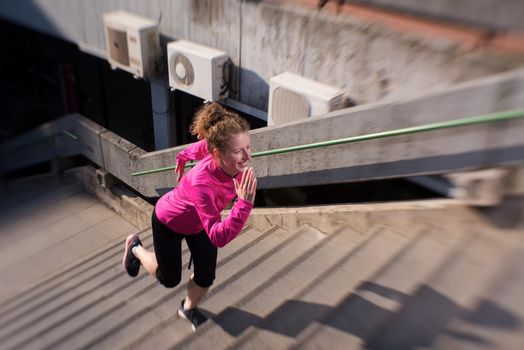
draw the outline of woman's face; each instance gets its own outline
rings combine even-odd
[[[224,152],[218,152],[219,163],[221,167],[228,175],[233,176],[242,171],[248,166],[248,163],[251,158],[251,147],[250,138],[248,132],[242,132],[237,134],[232,135]]]

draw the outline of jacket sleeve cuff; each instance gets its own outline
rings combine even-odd
[[[238,203],[239,206],[243,208],[250,209],[250,210],[254,207],[254,203],[251,202],[244,199],[240,199],[239,197],[237,204]]]

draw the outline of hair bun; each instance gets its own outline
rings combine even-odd
[[[193,120],[190,131],[200,139],[206,139],[208,142],[208,147],[210,150],[215,148],[224,149],[228,139],[232,134],[249,130],[249,124],[243,119],[235,113],[229,111],[216,102],[204,104],[196,114]]]
[[[207,113],[208,115],[205,122],[205,126],[208,130],[215,125],[221,121],[224,120],[224,116],[225,116],[227,112],[220,105],[216,103],[213,103],[209,105],[209,107],[205,106],[204,109],[203,113]]]

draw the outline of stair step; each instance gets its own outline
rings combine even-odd
[[[176,315],[181,299],[185,296],[187,283],[190,273],[187,269],[183,269],[182,283],[172,290],[157,286],[146,293],[130,298],[131,302],[141,308],[142,312],[131,315],[122,315],[115,320],[112,315],[111,319],[103,320],[103,324],[96,327],[107,325],[103,330],[95,330],[100,335],[98,339],[92,340],[85,347],[100,348],[119,348],[150,332],[152,327],[156,327]],[[219,250],[217,279],[216,284],[223,273],[223,268],[233,264],[233,273],[242,267],[234,266],[235,261],[242,257],[246,251],[254,250],[261,243],[267,247],[256,253],[261,254],[270,249],[274,249],[274,237],[289,235],[284,231],[278,231],[274,229],[263,233],[253,230],[238,237],[225,247]],[[153,313],[158,317],[157,322],[146,321],[143,316],[144,312]]]
[[[116,238],[138,230],[85,192],[80,192],[69,196],[58,202],[45,204],[29,221],[25,219],[31,212],[25,213],[23,217],[17,220],[12,220],[9,226],[0,228],[0,237],[5,238],[0,245],[0,298],[3,306],[36,282],[41,281],[72,264],[80,257],[84,257],[101,249]],[[9,235],[13,235],[13,239],[7,239]]]
[[[472,233],[472,240],[463,246],[461,251],[448,259],[416,292],[392,318],[387,323],[375,330],[374,334],[369,339],[367,345],[372,348],[403,349],[430,346],[436,336],[444,330],[446,326],[454,317],[461,316],[471,308],[478,299],[479,295],[484,291],[500,268],[508,249],[507,245],[500,235],[474,228],[460,227]]]
[[[326,274],[309,286],[297,292],[288,304],[283,305],[266,318],[257,327],[244,333],[232,347],[236,349],[260,348],[283,349],[293,345],[296,337],[312,323],[329,313],[346,295],[372,275],[379,271],[382,266],[389,261],[407,244],[413,239],[414,232],[408,232],[401,235],[379,226],[369,231],[358,245],[354,247],[348,247],[346,254],[333,265]]]
[[[311,349],[319,346],[333,348],[360,349],[372,335],[376,329],[387,322],[419,288],[425,281],[453,252],[460,251],[464,245],[471,239],[471,235],[459,230],[455,232],[439,232],[428,227],[423,227],[421,235],[400,251],[395,259],[386,265],[374,276],[359,286],[351,293],[334,309],[328,315],[311,326],[298,337],[295,349]]]
[[[67,290],[82,284],[86,281],[96,277],[100,273],[116,266],[115,262],[122,257],[122,248],[123,240],[119,239],[111,242],[93,254],[80,258],[75,262],[61,271],[57,271],[55,275],[36,282],[25,291],[10,299],[5,301],[0,307],[0,329],[4,323],[10,323],[9,319],[25,313],[29,310],[33,311],[41,305],[46,304],[67,292]],[[152,245],[151,231],[148,229],[138,233],[142,240],[145,246]]]
[[[63,318],[98,302],[101,298],[105,298],[117,288],[123,288],[132,283],[122,271],[122,266],[119,260],[122,256],[122,240],[119,241],[118,248],[112,247],[104,256],[100,261],[87,261],[66,274],[71,276],[68,280],[64,280],[62,276],[57,276],[56,280],[44,290],[32,300],[21,306],[7,317],[3,317],[0,325],[0,340],[12,337],[21,332],[25,334],[37,334],[43,330],[49,331],[54,324],[57,328],[63,322]],[[146,247],[152,245],[152,236],[145,236],[143,242]],[[142,273],[139,278],[144,278],[146,274]],[[88,268],[84,268],[86,264]]]
[[[34,281],[43,279],[47,276],[55,275],[57,271],[69,265],[78,259],[100,249],[116,238],[123,239],[129,234],[137,231],[137,229],[117,215],[113,215],[98,222],[84,223],[82,227],[67,229],[53,227],[42,232],[42,238],[27,240],[23,246],[17,244],[13,246],[13,251],[25,252],[17,257],[12,256],[10,263],[6,263],[0,270],[2,277],[9,285],[2,289],[7,290],[12,294],[26,290],[28,285],[34,284]],[[62,230],[63,236],[61,234],[54,238],[48,237],[56,230]],[[74,225],[73,220],[67,225]],[[29,248],[33,242],[33,248]],[[5,259],[10,258],[6,255]]]
[[[510,237],[519,239],[512,246],[516,247],[512,252],[507,254],[508,257],[496,277],[489,285],[488,290],[479,297],[475,305],[459,317],[454,318],[445,329],[435,340],[431,347],[433,349],[441,349],[474,350],[486,347],[494,349],[524,349],[524,305],[521,300],[524,293],[524,252],[524,241],[521,232],[518,237]]]
[[[271,278],[253,292],[247,295],[228,307],[199,329],[198,333],[189,337],[176,346],[180,348],[198,348],[211,343],[215,349],[222,348],[233,343],[238,335],[245,329],[258,323],[287,298],[295,294],[297,290],[304,288],[322,276],[330,266],[347,251],[347,247],[355,244],[360,234],[346,230],[338,230],[338,232],[330,234],[290,264],[281,269],[275,270]]]
[[[121,241],[120,252],[115,259],[104,264],[109,270],[109,277],[103,281],[103,274],[93,279],[93,283],[97,284],[97,288],[86,293],[82,292],[86,286],[80,285],[70,292],[77,293],[83,297],[67,301],[61,309],[56,309],[54,313],[49,314],[42,322],[30,325],[29,329],[25,329],[22,334],[18,333],[6,340],[2,339],[4,345],[9,346],[16,344],[11,348],[42,346],[55,349],[71,340],[76,348],[80,343],[80,334],[84,335],[83,340],[87,342],[92,340],[92,333],[86,337],[86,330],[117,314],[125,318],[121,313],[136,314],[142,310],[141,306],[128,303],[128,300],[152,290],[156,290],[158,283],[147,275],[143,269],[136,278],[130,279],[122,270],[121,259],[123,250]],[[149,318],[158,318],[155,313],[144,315]]]
[[[42,226],[49,225],[84,208],[99,203],[96,199],[83,191],[81,186],[73,183],[56,188],[52,188],[47,192],[42,193],[23,203],[17,203],[10,207],[0,212],[0,225],[2,234],[0,237],[0,244],[11,244],[18,241],[22,241],[26,237],[38,233]],[[28,213],[31,213],[31,220],[26,220]]]
[[[16,186],[16,190],[12,191],[7,190],[1,193],[3,201],[0,205],[0,225],[4,226],[5,224],[14,219],[24,217],[27,213],[46,209],[50,203],[55,204],[77,193],[84,192],[81,185],[75,182],[64,184],[53,184],[40,187],[36,190],[22,184],[15,184],[11,186]]]
[[[13,323],[17,328],[6,327],[7,335],[1,337],[2,344],[8,348],[13,344],[13,348],[30,347],[32,343],[45,344],[46,340],[60,335],[76,325],[75,320],[82,318],[96,319],[100,314],[117,305],[127,296],[132,295],[141,289],[146,288],[148,283],[147,275],[143,272],[134,280],[130,280],[121,269],[121,252],[118,260],[105,263],[108,269],[93,278],[88,277],[84,283],[79,283],[75,287],[67,289],[63,294],[51,299],[46,303],[40,304],[38,308],[22,315],[20,319]]]
[[[240,275],[242,271],[246,270],[245,266],[251,264],[253,258],[261,257],[277,247],[279,243],[289,237],[289,233],[277,227],[274,227],[263,233],[254,230],[234,239],[231,243],[218,250],[217,277],[206,297],[214,294],[216,289],[221,285],[221,281],[230,278],[236,274]],[[185,296],[187,283],[183,283],[170,293],[170,298],[164,298],[153,305],[150,309],[154,312],[162,312],[164,320],[162,323],[155,325],[150,324],[146,327],[142,327],[142,320],[137,319],[125,325],[119,330],[114,330],[123,335],[114,337],[114,334],[108,334],[104,342],[117,342],[122,343],[118,347],[130,348],[134,349],[145,340],[149,340],[150,336],[167,327],[171,327],[178,317],[176,313],[178,309],[180,301]],[[150,306],[151,302],[147,297],[142,300],[135,300],[135,302]],[[242,240],[249,240],[239,249],[235,247],[244,241]],[[127,337],[125,341],[114,339],[120,337]],[[140,329],[141,333],[137,331],[137,327],[141,327]],[[250,257],[248,256],[251,251],[253,255]],[[183,328],[184,331],[188,330]]]
[[[162,304],[179,290],[185,290],[185,284],[173,289],[161,288],[155,279],[148,277],[133,280],[124,275],[129,284],[123,291],[114,291],[110,299],[102,300],[88,309],[85,315],[76,316],[74,320],[75,327],[57,332],[52,339],[48,340],[48,345],[54,349],[67,348],[78,346],[89,347],[91,343],[105,340],[107,336],[112,337],[122,329],[126,328],[130,324],[138,324],[142,327],[162,321],[154,309]],[[252,234],[241,234],[234,244],[230,244],[229,254],[236,254],[252,241],[259,234],[257,230],[252,230]],[[183,269],[182,277],[185,282],[189,276],[188,269]],[[219,255],[219,265],[222,260],[227,260],[228,254],[224,258]],[[98,334],[97,338],[93,339],[92,334]],[[183,260],[189,261],[188,254]],[[132,328],[133,332],[136,332],[136,328]],[[47,340],[40,339],[40,343]]]
[[[277,234],[279,230],[272,235],[271,245],[262,248],[263,242],[259,242],[252,251],[247,251],[231,264],[222,267],[216,272],[222,282],[212,287],[200,306],[205,311],[212,315],[217,315],[224,311],[226,307],[256,291],[270,279],[276,271],[283,269],[327,236],[309,227],[303,227],[292,234],[280,232],[280,238]],[[180,320],[173,316],[185,291],[180,296],[170,301],[172,306],[168,308],[164,307],[160,310],[166,319],[165,323],[155,328],[153,333],[143,337],[128,345],[128,348],[139,349],[151,348],[150,339],[156,344],[160,338],[163,343],[159,348],[170,348],[184,338],[193,334],[186,321]]]

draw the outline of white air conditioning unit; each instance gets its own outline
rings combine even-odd
[[[107,57],[112,69],[119,68],[131,73],[137,77],[146,77],[152,75],[155,69],[155,63],[160,54],[159,35],[158,23],[153,20],[123,11],[104,13],[103,17],[106,41]]]
[[[268,114],[268,125],[277,125],[317,115],[324,114],[342,107],[344,90],[333,87],[287,72],[270,79],[270,84]]]
[[[228,80],[229,76],[228,69],[228,57],[225,52],[184,40],[180,40],[168,43],[167,47],[168,57],[169,83],[171,88],[180,90],[209,101],[216,101],[228,97],[229,93],[229,89]]]

